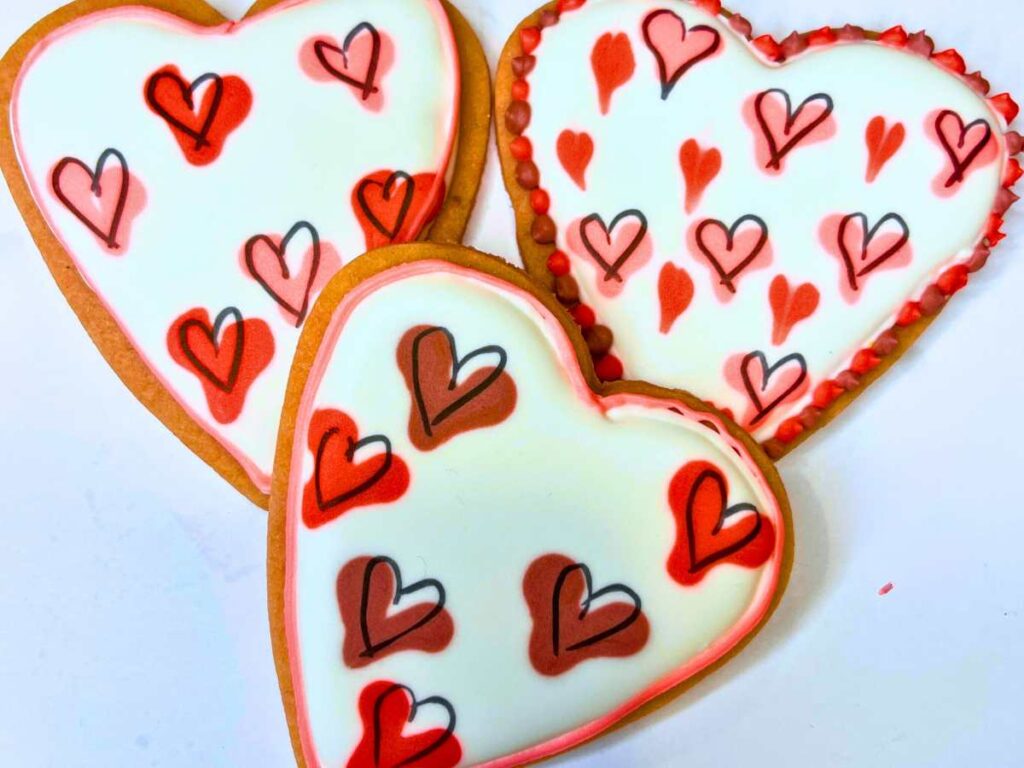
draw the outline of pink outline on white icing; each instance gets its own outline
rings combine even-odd
[[[767,512],[777,530],[775,547],[749,607],[733,627],[678,670],[660,680],[599,719],[567,733],[521,751],[480,764],[485,768],[505,768],[553,756],[596,736],[654,698],[689,679],[726,655],[757,627],[767,613],[777,590],[785,548],[786,523],[773,490],[743,444],[729,434],[720,418],[710,413],[695,411],[684,403],[628,393],[601,397],[592,390],[582,374],[576,352],[561,322],[531,293],[490,274],[448,262],[431,259],[392,267],[366,280],[347,293],[335,309],[315,358],[296,413],[296,435],[309,423],[314,400],[339,339],[352,313],[366,298],[389,284],[422,275],[448,274],[496,287],[527,301],[568,372],[570,385],[581,401],[603,414],[623,406],[638,406],[669,414],[672,407],[681,411],[680,418],[696,423],[708,422],[709,440],[716,437],[737,454],[753,484],[760,487],[773,506]],[[320,768],[308,722],[294,596],[295,535],[301,507],[302,467],[307,448],[305,439],[294,439],[285,509],[285,633],[296,715],[304,759],[309,768]]]
[[[261,493],[268,494],[271,488],[271,475],[259,469],[245,453],[215,427],[210,419],[202,416],[184,401],[152,363],[148,355],[81,267],[79,260],[60,234],[43,202],[49,198],[41,194],[37,180],[28,169],[24,160],[18,116],[18,104],[23,80],[38,58],[58,39],[74,34],[82,28],[114,19],[142,20],[165,25],[171,32],[191,34],[197,36],[230,36],[254,23],[305,4],[323,0],[286,0],[264,11],[236,22],[230,20],[218,25],[206,26],[188,21],[174,14],[148,6],[123,6],[84,15],[48,33],[36,44],[23,61],[11,92],[10,105],[11,130],[18,162],[40,214],[83,280],[153,375],[164,389],[198,426],[220,444],[240,465]],[[423,0],[430,5],[443,41],[446,55],[454,64],[454,107],[448,133],[449,138],[428,200],[413,231],[419,236],[424,227],[444,184],[459,131],[461,100],[461,68],[459,52],[448,15],[439,0]]]

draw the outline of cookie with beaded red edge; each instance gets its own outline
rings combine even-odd
[[[274,475],[268,556],[270,618],[281,689],[299,766],[376,767],[518,766],[569,749],[677,694],[739,651],[775,607],[791,562],[789,510],[776,467],[746,432],[685,393],[634,383],[601,384],[594,375],[587,348],[568,313],[520,269],[466,248],[420,244],[378,250],[345,267],[325,290],[307,323],[289,384]],[[503,717],[494,718],[497,688]]]
[[[78,0],[38,22],[3,57],[0,97],[8,116],[0,130],[0,161],[16,202],[59,286],[101,352],[132,392],[197,454],[257,504],[266,507],[277,424],[292,353],[309,310],[334,271],[364,251],[394,242],[460,240],[475,198],[489,137],[490,81],[483,52],[472,30],[448,0],[342,0],[258,0],[242,21],[229,21],[202,0]]]
[[[990,95],[989,83],[953,50],[936,51],[931,37],[896,26],[880,34],[849,25],[793,34],[781,41],[754,35],[751,23],[712,0],[562,0],[533,13],[512,35],[500,61],[496,90],[499,145],[505,180],[517,213],[519,247],[530,273],[546,282],[579,322],[603,378],[627,376],[665,385],[682,385],[731,414],[778,458],[825,424],[891,366],[986,260],[1002,236],[1003,217],[1015,201],[1023,140],[1010,126],[1019,109],[1009,94]]]

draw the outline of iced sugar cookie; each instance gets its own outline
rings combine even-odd
[[[489,116],[489,79],[477,40],[455,8],[441,0],[307,0],[258,3],[242,22],[228,22],[201,0],[79,1],[44,19],[16,43],[3,61],[3,102],[9,111],[0,133],[4,174],[55,279],[103,354],[136,395],[193,450],[256,502],[265,504],[281,402],[298,334],[319,291],[341,266],[372,247],[425,238],[459,240],[467,220],[482,166]]]
[[[289,385],[272,494],[269,563],[271,620],[280,681],[298,762],[303,766],[450,768],[457,765],[518,765],[565,750],[608,729],[650,700],[688,681],[738,649],[771,611],[786,564],[788,509],[775,469],[748,435],[688,395],[641,385],[599,385],[580,336],[566,312],[522,273],[500,261],[465,249],[424,244],[391,248],[363,257],[334,278],[307,323]]]
[[[825,423],[900,356],[1002,239],[1002,217],[1017,198],[1010,189],[1020,176],[1021,137],[1007,128],[1019,110],[1008,94],[990,95],[988,83],[952,50],[938,51],[929,37],[895,27],[879,35],[853,26],[824,28],[777,42],[768,36],[755,37],[748,20],[722,9],[718,0],[561,0],[532,15],[513,33],[501,61],[497,84],[498,128],[505,179],[518,213],[520,249],[531,273],[550,284],[581,325],[603,378],[637,378],[668,386],[682,386],[730,413],[777,457]]]

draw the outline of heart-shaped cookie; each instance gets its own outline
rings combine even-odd
[[[849,26],[793,35],[778,43],[768,36],[754,37],[747,19],[722,9],[719,0],[562,0],[535,13],[516,30],[503,54],[497,82],[498,134],[506,184],[516,206],[520,249],[530,273],[548,282],[583,326],[603,377],[625,375],[666,386],[681,386],[734,415],[777,458],[831,418],[907,348],[1002,238],[1002,217],[1018,197],[1010,189],[1020,176],[1021,136],[1007,129],[1018,108],[1008,95],[989,96],[989,85],[952,50],[938,52],[924,33],[909,35],[899,26],[880,34]]]
[[[0,132],[4,175],[57,282],[101,351],[133,392],[187,444],[253,500],[265,505],[281,403],[299,331],[318,293],[340,266],[373,247],[423,238],[458,241],[465,227],[482,167],[489,119],[489,80],[479,44],[458,12],[442,0],[308,0],[258,3],[242,22],[229,22],[200,0],[82,0],[39,23],[14,46],[2,62],[3,100],[10,113]]]
[[[269,564],[271,622],[282,691],[299,766],[510,766],[538,760],[592,737],[739,648],[770,612],[786,563],[788,506],[775,469],[750,436],[685,393],[638,384],[601,384],[594,375],[586,346],[568,313],[518,269],[468,249],[425,244],[386,248],[351,263],[329,284],[307,322],[289,385],[272,494]],[[349,495],[342,509],[316,490],[326,484]]]

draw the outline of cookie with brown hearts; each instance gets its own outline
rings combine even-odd
[[[561,0],[531,15],[512,35],[502,57],[496,82],[497,128],[505,179],[517,213],[519,246],[530,273],[553,289],[583,328],[600,374],[609,381],[624,375],[668,386],[681,386],[730,413],[777,458],[829,421],[906,350],[1002,239],[1003,216],[1018,197],[1011,190],[1020,175],[1021,136],[1007,129],[1019,110],[1008,94],[990,95],[988,83],[953,50],[938,51],[930,37],[896,27],[879,34],[848,25],[792,35],[781,42],[755,34],[746,18],[722,9],[718,0]]]
[[[201,0],[80,0],[46,17],[15,43],[0,66],[6,118],[0,128],[0,160],[9,186],[52,274],[98,348],[132,392],[188,446],[254,502],[266,506],[279,413],[293,351],[316,295],[342,264],[377,246],[416,240],[458,241],[464,233],[482,170],[490,121],[490,80],[483,53],[471,29],[453,5],[443,0],[303,0],[292,2],[259,1],[241,22],[229,22]]]
[[[677,693],[740,649],[773,609],[788,571],[790,541],[787,499],[771,461],[746,433],[687,394],[640,384],[600,384],[582,338],[567,312],[524,273],[492,257],[462,248],[424,244],[390,248],[366,255],[344,269],[325,290],[306,325],[288,388],[274,478],[268,560],[270,618],[281,689],[299,765],[392,766],[518,765],[574,747]]]

